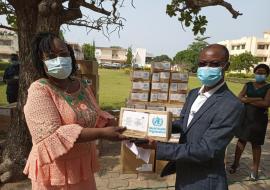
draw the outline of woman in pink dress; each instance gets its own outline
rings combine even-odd
[[[94,175],[98,170],[97,153],[96,154],[95,140],[100,139],[105,139],[115,141],[125,140],[125,137],[121,134],[124,129],[116,126],[114,118],[109,114],[101,110],[97,104],[94,96],[88,83],[72,77],[76,70],[76,65],[73,50],[55,35],[51,33],[38,33],[33,42],[32,56],[35,66],[42,78],[32,83],[28,91],[28,97],[24,110],[26,121],[32,137],[33,146],[28,158],[24,172],[32,180],[32,190],[96,190]]]

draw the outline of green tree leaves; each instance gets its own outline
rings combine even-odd
[[[170,62],[173,60],[167,55],[159,55],[161,56],[157,56],[152,59],[153,62],[159,62],[166,61]]]
[[[254,67],[254,65],[258,64],[258,59],[249,52],[247,52],[237,55],[232,55],[230,58],[230,64],[231,62],[230,69],[232,71],[237,71],[241,73],[241,71],[245,70],[246,72],[250,72],[250,69]]]
[[[127,58],[126,63],[127,65],[131,65],[132,63],[132,55],[133,57],[132,52],[132,48],[130,47],[128,47],[127,54]]]
[[[197,37],[193,43],[189,45],[189,47],[185,50],[178,52],[173,59],[174,64],[178,64],[185,69],[191,72],[196,72],[198,67],[198,60],[199,54],[202,49],[208,45],[208,44],[205,40],[210,37]]]
[[[84,44],[82,47],[82,48],[84,55],[85,60],[89,60],[94,61],[96,60],[95,55],[95,44],[93,41],[93,45],[89,44]]]
[[[208,22],[206,16],[199,14],[202,8],[205,7],[211,6],[215,6],[219,5],[225,7],[233,16],[233,18],[237,18],[238,16],[243,14],[233,9],[232,5],[224,0],[171,0],[171,3],[167,5],[166,13],[171,17],[178,17],[178,20],[181,22],[182,26],[190,27],[192,24],[192,30],[195,36],[199,34],[203,35],[205,33],[207,24]]]

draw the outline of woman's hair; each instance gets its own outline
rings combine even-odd
[[[43,53],[51,53],[51,52],[53,48],[53,40],[56,38],[60,39],[56,34],[49,32],[41,32],[37,34],[36,35],[31,43],[32,47],[31,52],[32,60],[40,76],[41,75],[43,77],[47,77],[44,67],[44,63],[42,59],[43,55]],[[70,53],[70,54],[72,61],[72,71],[71,75],[75,74],[75,73],[77,70],[77,66],[75,56],[72,47],[67,44],[67,47]]]
[[[254,73],[259,69],[261,68],[265,70],[267,74],[267,77],[269,75],[270,71],[269,66],[265,64],[260,64],[256,66],[253,71]]]

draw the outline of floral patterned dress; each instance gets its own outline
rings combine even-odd
[[[48,79],[40,79],[32,83],[28,91],[28,98],[24,110],[26,121],[32,137],[33,146],[28,158],[24,171],[32,181],[32,190],[96,190],[94,176],[94,172],[97,172],[99,168],[97,158],[95,142],[79,143],[75,143],[80,134],[82,129],[86,127],[104,127],[113,116],[101,110],[97,103],[89,85],[85,81],[81,81],[79,90],[71,94],[66,93],[49,83]]]

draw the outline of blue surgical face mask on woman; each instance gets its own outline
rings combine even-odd
[[[261,82],[265,82],[266,80],[266,75],[255,74],[255,78],[256,82],[260,83]]]
[[[47,60],[45,61],[44,62],[48,69],[47,74],[55,78],[60,79],[65,79],[69,77],[72,71],[72,62],[71,57],[55,57],[57,58]]]
[[[210,87],[211,87],[218,83],[222,78],[222,67],[210,67],[206,66],[204,67],[198,67],[197,74],[197,76],[203,85]]]

